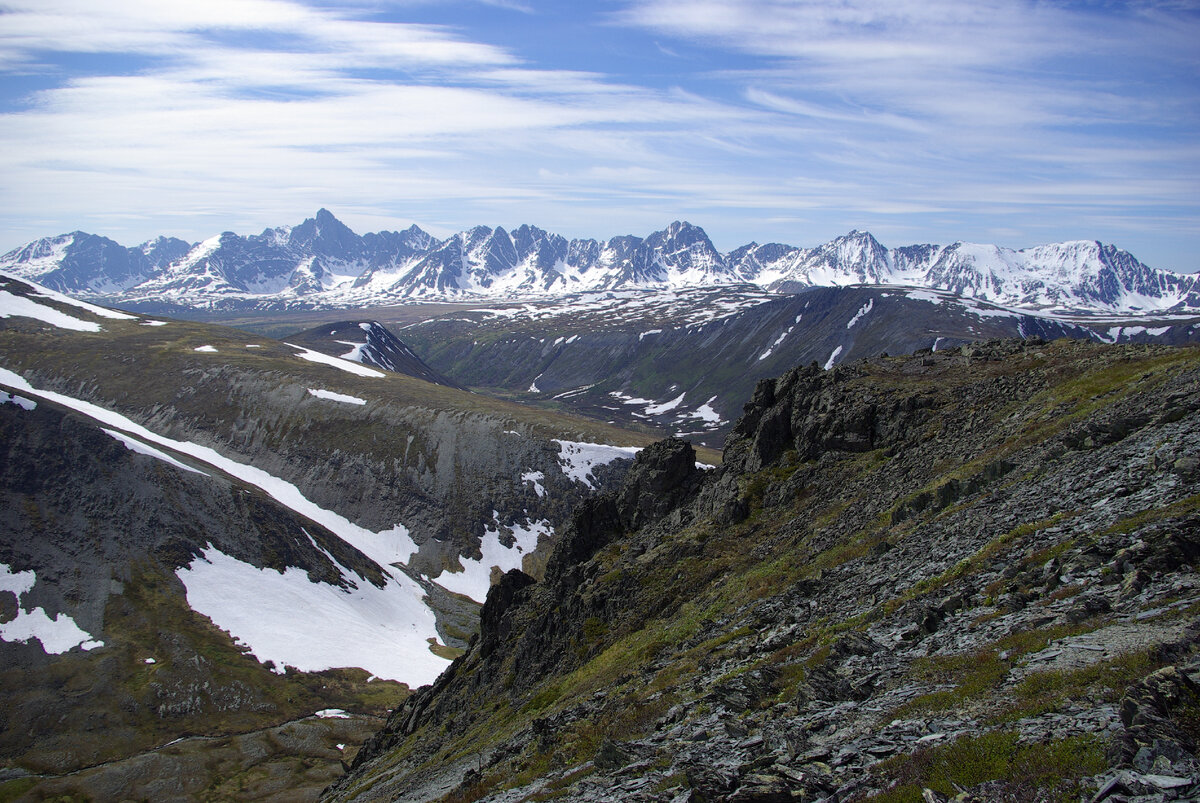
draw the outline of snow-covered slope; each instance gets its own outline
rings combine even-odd
[[[606,240],[568,239],[527,224],[512,230],[479,226],[439,241],[415,226],[405,231],[357,235],[324,209],[298,226],[268,229],[258,235],[220,234],[195,245],[161,238],[132,249],[82,231],[40,240],[0,257],[0,268],[61,290],[128,305],[173,304],[196,308],[261,306],[354,307],[414,300],[481,300],[542,299],[575,293],[638,289],[667,290],[752,283],[769,290],[787,292],[816,286],[903,285],[947,291],[1000,304],[1040,310],[1139,313],[1200,309],[1200,277],[1151,269],[1127,252],[1095,241],[1066,242],[1019,250],[989,244],[913,245],[888,249],[867,232],[854,231],[814,248],[752,243],[723,254],[715,248],[702,228],[678,221],[644,238],[627,234]]]
[[[766,287],[785,290],[801,287],[864,284],[926,287],[1006,305],[1034,309],[1139,313],[1200,308],[1200,277],[1151,269],[1124,250],[1094,241],[1075,241],[1015,250],[994,245],[957,242],[948,246],[924,244],[887,250],[868,233],[856,231],[811,250],[774,246],[752,247],[737,254],[747,273],[755,270],[754,281]]]
[[[433,370],[411,351],[412,350],[378,321],[346,321],[316,327],[289,337],[289,342],[297,343],[324,353],[366,365],[376,366],[393,372],[405,374],[437,384],[453,387],[460,387],[457,383]]]

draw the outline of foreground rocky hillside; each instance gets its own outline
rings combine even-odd
[[[815,363],[760,383],[728,442],[720,469],[698,470],[689,445],[669,439],[642,451],[621,488],[582,505],[551,557],[541,582],[514,570],[489,592],[479,635],[437,682],[410,697],[356,757],[352,771],[325,794],[327,800],[661,800],[665,801],[922,800],[1194,799],[1200,792],[1200,664],[1195,657],[1200,620],[1200,349],[1142,345],[1102,346],[1075,341],[1006,340],[844,364],[825,372]]]

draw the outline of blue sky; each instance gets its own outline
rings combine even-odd
[[[1072,2],[1009,0],[574,0],[410,0],[200,0],[0,0],[0,252],[37,237],[83,228],[132,245],[160,233],[196,240],[227,229],[243,233],[299,222],[323,205],[360,232],[418,225],[440,236],[477,224],[514,226],[527,221],[572,238],[648,233],[680,218],[703,226],[722,250],[754,240],[814,246],[855,228],[872,231],[886,246],[962,240],[1022,247],[1070,239],[1097,239],[1126,248],[1152,267],[1194,272],[1200,263],[1200,1]]]

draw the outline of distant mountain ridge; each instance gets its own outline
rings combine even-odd
[[[480,225],[440,241],[415,225],[404,231],[356,234],[325,208],[298,226],[269,229],[247,236],[226,232],[195,244],[164,236],[130,249],[102,236],[77,232],[37,240],[0,257],[0,268],[58,290],[120,304],[170,303],[193,308],[235,308],[261,306],[349,307],[414,300],[504,300],[553,297],[588,291],[659,290],[749,284],[773,291],[793,292],[812,287],[864,284],[928,287],[1018,308],[1131,314],[1200,310],[1200,276],[1152,269],[1124,250],[1095,241],[1073,241],[1017,250],[988,244],[914,245],[888,249],[867,232],[853,231],[815,248],[751,243],[721,254],[700,227],[679,220],[651,235],[571,240],[528,224],[510,231]]]

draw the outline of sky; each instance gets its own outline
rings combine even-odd
[[[439,237],[476,225],[534,224],[567,237],[643,236],[679,219],[701,225],[723,251],[752,241],[814,246],[854,229],[871,231],[885,246],[963,241],[1019,247],[1090,238],[1123,247],[1153,268],[1200,271],[1200,0],[971,0],[198,0],[0,0],[0,253],[42,236],[80,229],[134,245],[162,233],[196,241],[227,230],[245,234],[300,222],[324,206],[360,233],[418,225]]]

